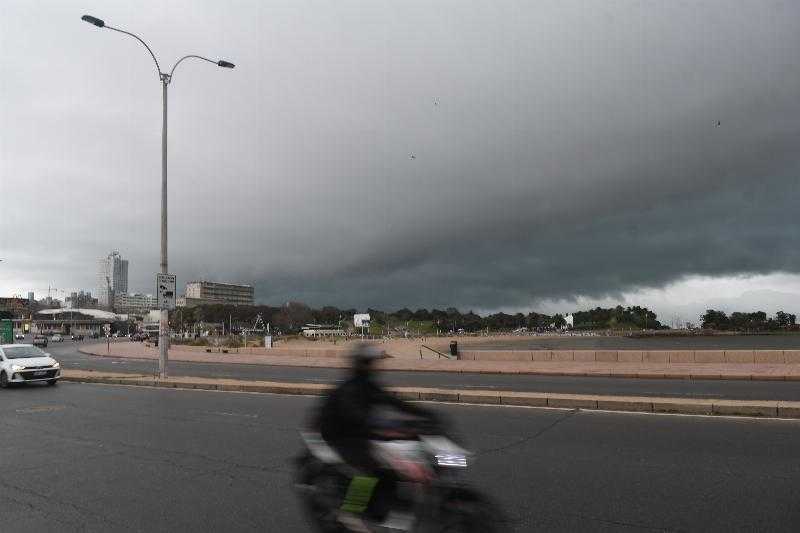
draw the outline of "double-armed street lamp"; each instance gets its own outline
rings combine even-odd
[[[104,21],[89,15],[83,15],[81,19],[99,28],[107,29],[128,35],[134,38],[144,45],[154,61],[159,79],[162,85],[162,172],[161,217],[160,274],[168,275],[167,232],[167,97],[167,88],[173,77],[174,72],[178,65],[185,60],[190,58],[197,59],[211,63],[223,68],[234,68],[234,64],[224,60],[215,61],[198,55],[187,55],[179,59],[168,73],[162,71],[154,53],[146,43],[139,37],[132,33],[106,25]],[[169,338],[168,310],[165,305],[161,305],[159,327],[159,373],[162,378],[167,377],[168,350]],[[173,288],[173,302],[175,296]]]

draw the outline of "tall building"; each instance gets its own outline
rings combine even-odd
[[[113,306],[115,293],[127,293],[128,289],[128,261],[123,259],[118,251],[113,251],[107,256],[99,260],[97,278],[98,302],[101,307],[109,308]]]
[[[185,296],[180,300],[184,305],[189,306],[215,303],[237,305],[254,305],[254,290],[252,286],[235,284],[221,283],[206,281],[193,281],[186,284],[185,291]]]
[[[115,312],[139,315],[145,315],[150,311],[158,308],[156,296],[149,294],[141,294],[115,293],[114,300],[114,306]]]
[[[92,309],[98,306],[98,298],[93,298],[91,292],[82,290],[78,292],[72,292],[70,296],[66,297],[65,302],[65,307],[69,309]]]

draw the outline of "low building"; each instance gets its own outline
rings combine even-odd
[[[254,305],[254,290],[252,286],[248,285],[222,283],[207,281],[192,281],[186,284],[185,291],[185,296],[181,298],[184,306],[189,307],[194,305],[211,304],[244,305]]]
[[[344,330],[338,326],[332,325],[306,324],[301,330],[302,335],[308,338],[336,336],[344,336],[345,334]]]
[[[2,297],[0,300],[0,311],[8,312],[15,316],[19,317],[30,313],[33,307],[33,303],[29,299],[25,299],[16,297]]]
[[[129,316],[96,309],[45,309],[34,314],[32,329],[32,333],[58,333],[67,334],[74,333],[79,334],[102,333],[104,325],[128,321]]]
[[[218,302],[212,302],[196,298],[188,298],[185,296],[179,296],[176,300],[176,306],[189,308],[207,304],[212,303],[220,303]]]
[[[148,313],[150,311],[158,308],[157,297],[151,294],[125,293],[120,294],[115,294],[114,307],[117,312],[141,315]]]

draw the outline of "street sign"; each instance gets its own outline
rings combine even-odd
[[[9,344],[14,342],[13,333],[13,325],[12,321],[7,319],[0,320],[0,344]]]
[[[162,274],[158,273],[156,278],[158,307],[161,310],[174,310],[176,306],[176,276],[172,274]]]

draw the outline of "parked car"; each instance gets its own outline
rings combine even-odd
[[[82,334],[73,334],[72,333],[71,338],[73,341],[80,341],[84,340],[84,335]]]
[[[55,385],[60,377],[60,363],[37,347],[30,344],[7,344],[0,346],[0,388],[6,388],[9,384],[18,383],[24,383],[45,382],[49,385]]]
[[[40,347],[47,347],[48,343],[48,338],[44,335],[38,334],[33,336],[33,346]]]
[[[63,342],[64,339],[63,338],[60,334],[56,334],[51,337],[51,341],[54,342]]]
[[[15,340],[23,340],[25,339],[25,335],[21,333],[17,333],[15,336]]]

